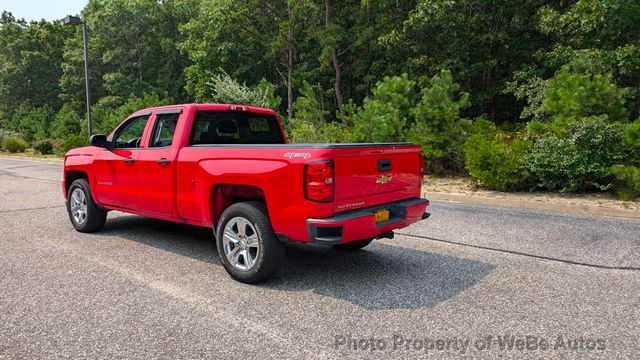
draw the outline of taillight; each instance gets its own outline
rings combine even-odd
[[[312,201],[321,202],[329,202],[333,200],[334,184],[334,168],[332,160],[324,160],[322,161],[305,164],[304,171],[304,184],[305,198]]]
[[[419,154],[420,164],[419,169],[420,167],[420,176],[424,176],[425,164],[424,158],[423,158],[422,154]]]

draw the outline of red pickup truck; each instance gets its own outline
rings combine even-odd
[[[130,115],[109,135],[93,135],[90,146],[74,149],[65,154],[63,188],[70,220],[75,229],[82,232],[97,231],[105,224],[107,211],[116,210],[171,221],[213,228],[222,264],[232,277],[242,282],[255,283],[274,274],[284,261],[286,242],[328,244],[344,250],[356,250],[368,245],[374,238],[393,237],[393,231],[427,217],[428,200],[420,198],[423,168],[420,147],[409,143],[353,144],[287,144],[281,124],[275,111],[251,106],[215,104],[187,104],[144,109]]]

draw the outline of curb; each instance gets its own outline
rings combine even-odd
[[[523,208],[535,210],[549,211],[573,214],[616,217],[632,219],[640,219],[640,211],[594,206],[579,206],[572,204],[547,203],[520,199],[510,199],[489,197],[474,195],[426,191],[422,189],[422,196],[430,200],[434,200],[456,202],[468,204],[485,205],[516,208]]]

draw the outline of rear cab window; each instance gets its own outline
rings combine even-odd
[[[284,144],[284,139],[280,127],[277,120],[274,115],[241,112],[207,111],[199,111],[196,115],[195,120],[190,138],[190,145],[244,144]]]
[[[158,114],[149,143],[149,148],[158,148],[167,147],[172,145],[174,135],[180,115],[180,113],[167,113],[163,114]]]

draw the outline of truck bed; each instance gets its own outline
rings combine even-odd
[[[217,148],[225,147],[238,148],[300,148],[323,149],[361,148],[380,147],[416,146],[415,144],[408,142],[395,142],[393,143],[333,143],[329,144],[321,143],[277,144],[222,144],[216,145],[212,144],[194,145],[190,145],[193,147],[208,148],[206,147]]]

